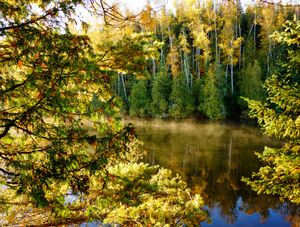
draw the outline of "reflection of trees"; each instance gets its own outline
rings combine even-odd
[[[261,223],[265,223],[269,217],[270,215],[270,209],[274,210],[280,214],[284,217],[286,221],[290,222],[291,226],[292,227],[299,227],[300,225],[300,207],[295,205],[296,204],[286,203],[282,204],[282,203],[273,197],[266,195],[261,195],[251,194],[251,191],[247,191],[242,197],[243,197],[243,201],[239,209],[243,212],[250,215],[254,213],[259,213],[261,217],[260,219]]]
[[[225,145],[222,149],[218,149],[217,155],[215,155],[213,159],[214,163],[210,163],[208,167],[213,175],[213,178],[208,178],[209,183],[207,189],[206,187],[206,192],[208,196],[208,205],[211,209],[217,207],[220,209],[220,216],[228,223],[235,223],[238,217],[238,214],[236,209],[236,205],[239,198],[239,193],[236,192],[239,190],[238,167],[237,162],[237,155],[236,150],[233,149],[233,139],[231,134],[228,138],[222,137],[220,142],[226,141]],[[228,134],[223,136],[228,136]]]
[[[253,151],[259,151],[266,145],[272,142],[251,128],[242,127],[233,129],[228,126],[223,126],[213,130],[212,128],[198,129],[193,128],[191,132],[186,130],[183,131],[179,129],[175,131],[156,128],[153,130],[147,126],[147,136],[140,135],[150,155],[144,159],[153,164],[158,164],[171,169],[176,173],[180,174],[192,189],[194,193],[200,193],[206,200],[206,205],[211,209],[218,208],[220,211],[220,216],[228,223],[235,223],[238,217],[238,212],[243,212],[249,215],[255,213],[260,214],[262,223],[266,222],[269,217],[271,209],[285,216],[288,221],[299,227],[299,209],[295,214],[295,209],[289,210],[290,206],[283,209],[282,204],[276,199],[269,196],[258,196],[249,189],[244,183],[240,181],[241,176],[249,176],[259,168],[259,162]]]
[[[249,215],[256,213],[260,213],[260,221],[261,223],[265,223],[269,217],[270,215],[269,208],[276,209],[278,205],[278,201],[274,200],[275,199],[268,196],[263,195],[259,196],[246,192],[243,196],[243,201],[239,208],[241,211]]]
[[[284,215],[286,221],[290,222],[291,223],[291,227],[300,227],[300,206],[298,206],[294,204],[288,203],[283,206],[279,208],[279,212],[283,215]]]
[[[285,219],[289,222],[291,223],[291,227],[300,227],[300,214],[299,211],[297,215],[289,215],[291,214],[286,215],[286,218]]]

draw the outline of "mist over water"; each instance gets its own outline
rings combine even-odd
[[[212,122],[200,123],[193,120],[174,121],[170,120],[143,120],[127,119],[125,123],[132,122],[136,128],[138,137],[144,144],[142,148],[148,152],[143,161],[154,165],[158,164],[163,167],[171,169],[175,173],[180,174],[194,193],[199,193],[204,197],[207,208],[210,211],[213,222],[212,224],[201,223],[204,226],[300,226],[300,211],[299,207],[289,204],[280,202],[277,198],[264,195],[256,195],[245,183],[241,182],[241,176],[250,177],[253,171],[257,171],[262,164],[254,153],[263,151],[265,146],[274,147],[279,147],[282,143],[266,136],[257,128],[244,125],[224,123],[216,123]]]

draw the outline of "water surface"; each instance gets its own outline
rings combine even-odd
[[[211,212],[212,224],[202,223],[202,226],[268,226],[277,227],[294,226],[292,227],[300,226],[299,207],[289,204],[280,202],[277,198],[264,195],[259,196],[241,181],[242,176],[251,176],[252,171],[257,171],[261,165],[255,153],[263,150],[264,146],[277,147],[281,145],[281,143],[262,134],[260,130],[254,127],[236,124],[214,123],[201,123],[190,120],[180,121],[146,120],[138,120],[130,119],[129,121],[133,123],[137,130],[138,137],[144,144],[143,148],[148,152],[144,160],[153,165],[157,164],[170,169],[175,173],[180,174],[188,183],[194,193],[199,193],[205,198],[206,208]]]

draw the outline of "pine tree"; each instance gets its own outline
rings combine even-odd
[[[0,2],[0,184],[0,223],[5,226],[49,226],[72,225],[96,220],[129,226],[139,225],[175,225],[180,220],[191,225],[206,217],[200,206],[204,205],[199,195],[193,197],[180,177],[173,178],[170,171],[136,162],[139,155],[137,151],[137,140],[132,126],[121,127],[118,102],[111,92],[109,74],[121,71],[141,73],[145,57],[141,43],[129,43],[133,40],[125,39],[117,51],[113,48],[108,52],[100,53],[95,50],[89,37],[71,32],[62,22],[71,19],[79,4],[90,10],[89,4],[94,4],[93,10],[98,6],[94,1],[67,0],[51,1],[18,0],[16,6],[16,1],[6,0]],[[115,22],[124,22],[122,15],[116,11],[117,8],[106,5],[104,1],[98,1],[100,14],[106,23],[113,23],[112,18],[116,14]],[[132,56],[133,51],[140,56]]]
[[[170,98],[170,105],[169,112],[172,117],[177,118],[183,118],[187,117],[191,115],[195,108],[194,106],[194,102],[192,92],[187,86],[186,84],[185,77],[184,77],[180,75],[178,77],[174,77],[172,83],[172,90]]]
[[[286,199],[298,204],[300,203],[300,84],[300,53],[299,49],[300,41],[299,37],[300,31],[300,21],[287,21],[284,25],[284,31],[280,33],[276,31],[273,35],[274,40],[278,42],[280,46],[286,49],[287,57],[284,63],[282,63],[280,71],[276,74],[268,78],[265,84],[269,96],[266,103],[254,100],[247,100],[251,110],[250,115],[257,118],[260,124],[268,135],[289,141],[281,148],[265,148],[262,154],[257,154],[267,165],[260,168],[258,172],[253,174],[253,179],[244,179],[253,189],[259,193],[263,193],[277,195],[282,199]]]
[[[244,73],[240,74],[239,83],[240,94],[241,96],[249,99],[258,100],[262,100],[265,98],[265,94],[263,86],[262,75],[261,68],[258,62],[256,60],[253,65],[249,63],[247,67],[246,68]],[[240,100],[241,105],[246,108],[246,103],[244,100]]]
[[[204,83],[202,87],[203,90],[200,92],[199,96],[200,103],[198,107],[198,110],[204,113],[205,115],[211,119],[216,120],[224,119],[226,116],[226,108],[224,103],[224,99],[226,92],[226,84],[224,72],[222,70],[220,66],[214,66],[212,63],[211,66],[207,74],[204,79]]]
[[[149,93],[147,87],[147,82],[148,81],[140,79],[142,80],[137,80],[135,84],[133,85],[130,96],[130,108],[129,112],[131,116],[135,116],[144,117],[148,116],[150,112],[150,101],[151,101]]]
[[[169,102],[169,98],[171,91],[171,78],[170,76],[165,69],[161,69],[159,73],[154,76],[153,81],[151,96],[152,94],[151,111],[152,115],[158,117],[163,117],[167,116],[168,112]]]

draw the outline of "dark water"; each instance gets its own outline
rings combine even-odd
[[[194,193],[199,193],[205,198],[206,208],[211,212],[212,224],[202,223],[201,226],[263,226],[282,227],[289,226],[300,227],[299,207],[286,203],[282,203],[276,198],[264,195],[259,196],[241,181],[242,176],[251,176],[252,172],[257,170],[261,165],[254,152],[263,150],[264,146],[280,146],[280,143],[265,136],[257,129],[253,127],[238,125],[211,123],[198,123],[191,121],[180,121],[182,122],[155,120],[148,121],[134,120],[130,120],[137,129],[138,138],[144,143],[144,149],[148,151],[144,161],[154,165],[157,164],[170,169],[175,173],[179,173],[188,183]]]

